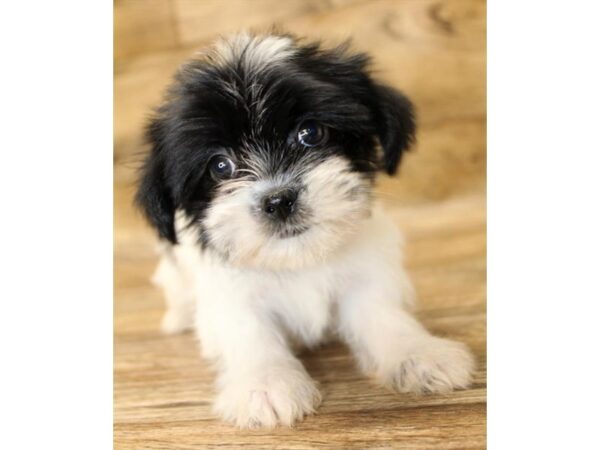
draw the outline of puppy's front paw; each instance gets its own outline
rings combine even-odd
[[[392,369],[383,376],[383,382],[400,392],[407,393],[446,393],[458,388],[466,388],[470,385],[475,365],[474,359],[471,353],[465,345],[461,343],[435,337],[431,337],[415,344],[401,361],[394,365]]]
[[[273,427],[279,424],[290,426],[296,421],[301,419],[306,415],[314,413],[321,401],[321,395],[312,379],[304,372],[299,370],[286,368],[267,370],[265,374],[247,379],[228,380],[224,385],[217,398],[214,409],[224,419],[242,428]]]
[[[179,334],[184,332],[190,329],[192,325],[190,319],[182,314],[181,312],[173,309],[169,309],[163,316],[161,323],[161,332],[166,335],[170,335]]]

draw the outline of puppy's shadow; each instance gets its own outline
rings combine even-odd
[[[315,380],[323,384],[333,381],[341,377],[358,376],[358,371],[352,356],[348,348],[340,342],[336,341],[332,341],[311,349],[304,349],[299,352],[298,356],[305,366],[307,370]]]
[[[333,341],[316,348],[300,352],[298,356],[313,379],[319,383],[319,388],[323,396],[323,403],[320,409],[326,411],[331,408],[336,409],[336,405],[344,404],[349,405],[360,403],[363,408],[366,406],[381,407],[382,399],[389,397],[389,401],[397,405],[398,399],[397,395],[378,385],[360,371],[351,352],[343,343]]]

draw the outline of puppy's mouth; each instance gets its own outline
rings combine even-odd
[[[277,236],[282,239],[284,239],[296,237],[302,234],[308,230],[310,226],[304,225],[298,225],[294,226],[288,226],[284,227],[276,232]]]

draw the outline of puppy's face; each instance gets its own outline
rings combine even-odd
[[[252,36],[243,34],[217,44],[210,53],[185,65],[180,71],[163,105],[150,125],[148,135],[153,148],[145,164],[137,199],[162,238],[177,242],[173,216],[180,209],[196,232],[200,243],[234,265],[269,269],[298,268],[321,262],[342,246],[370,213],[371,189],[376,171],[383,168],[390,174],[396,170],[402,151],[407,148],[414,135],[413,113],[409,101],[399,93],[372,81],[366,69],[368,58],[363,54],[351,55],[342,48],[322,50],[316,45],[303,45],[289,36]]]

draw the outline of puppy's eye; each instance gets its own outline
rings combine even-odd
[[[317,122],[313,120],[307,120],[301,124],[298,130],[297,135],[297,139],[299,143],[307,147],[312,147],[316,146],[325,142],[328,136],[327,128]]]
[[[213,176],[218,179],[227,179],[232,177],[235,171],[235,165],[231,159],[225,156],[221,155],[217,155],[212,158],[209,163],[210,170]]]

